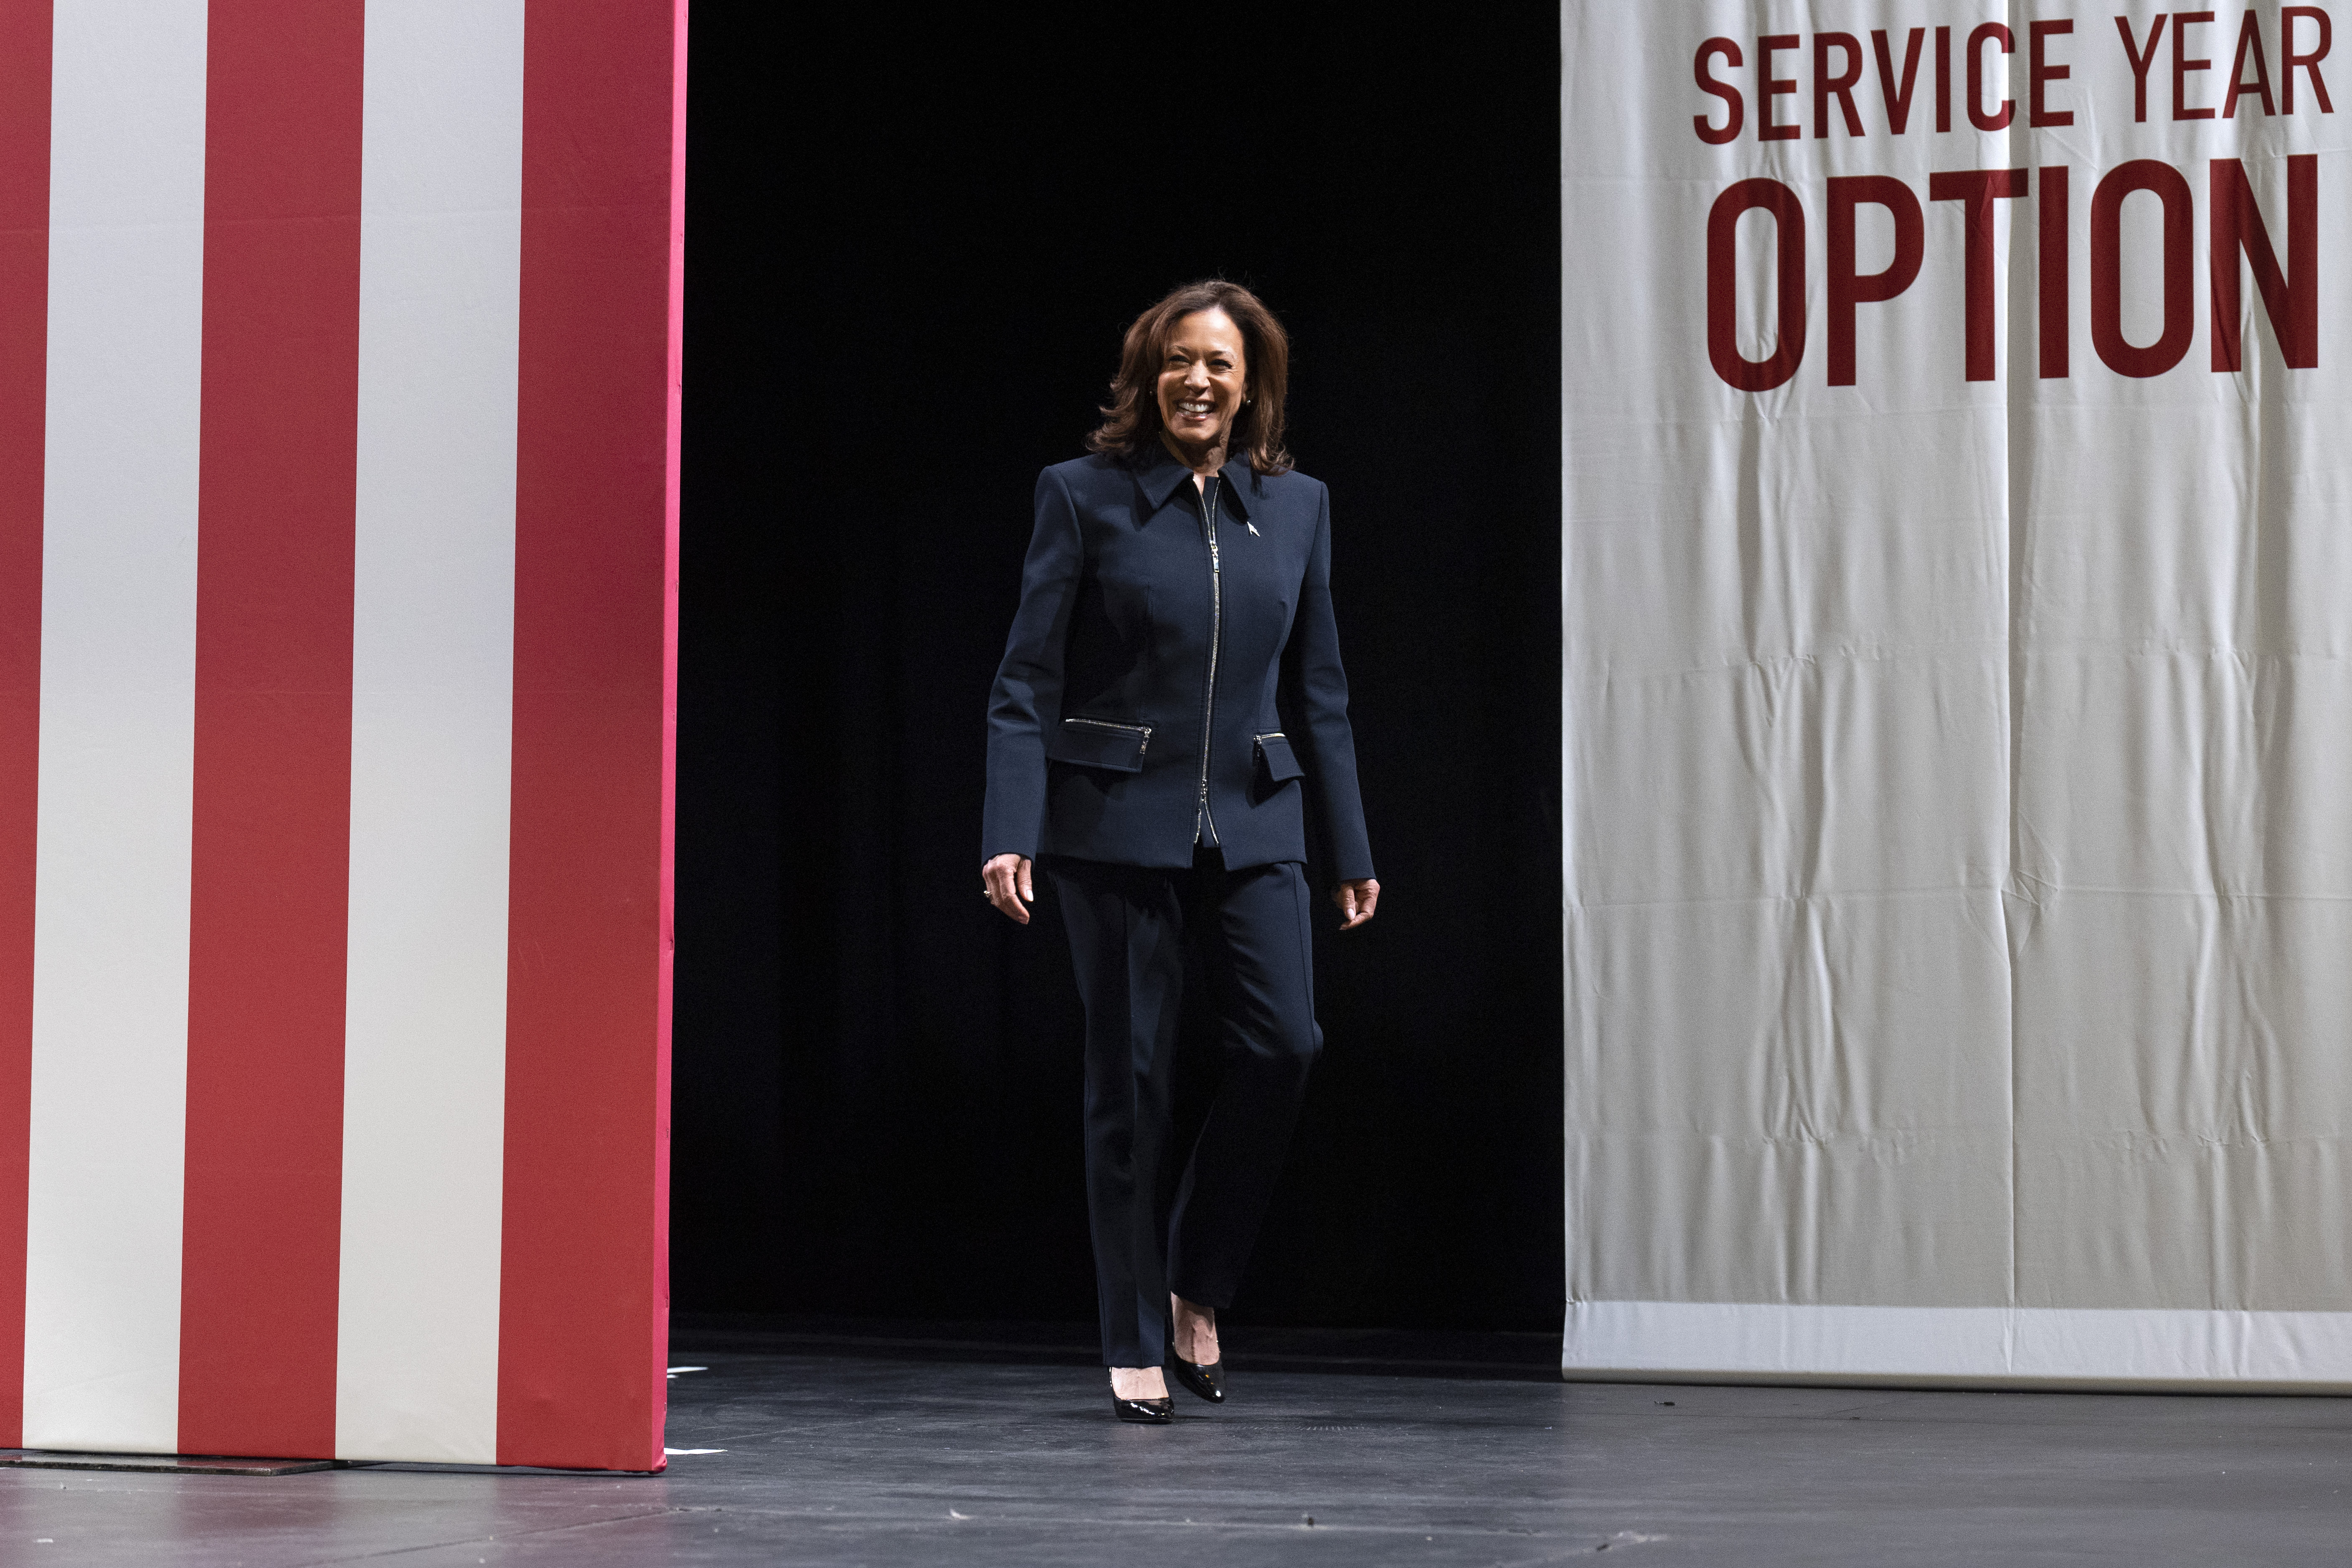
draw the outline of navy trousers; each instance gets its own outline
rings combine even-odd
[[[1227,871],[1216,849],[1202,850],[1190,869],[1150,868],[1056,858],[1044,860],[1067,929],[1086,1016],[1086,1154],[1087,1192],[1106,1365],[1159,1366],[1166,1354],[1170,1291],[1213,1309],[1230,1305],[1280,1171],[1321,1035],[1313,1016],[1309,889],[1297,861]],[[1222,1068],[1209,1114],[1184,1170],[1169,1222],[1164,1258],[1155,1214],[1159,1177],[1171,1123],[1171,1088],[1181,998],[1188,980],[1211,986],[1219,1026]],[[1187,976],[1188,935],[1204,973]]]

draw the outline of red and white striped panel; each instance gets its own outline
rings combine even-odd
[[[0,0],[0,1446],[660,1468],[663,1448],[683,0]]]

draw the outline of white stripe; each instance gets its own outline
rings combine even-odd
[[[200,395],[206,10],[205,0],[57,0],[54,33],[38,835],[25,1359],[25,1442],[36,1447],[169,1452],[176,1448],[185,1087]]]
[[[1570,1379],[1850,1384],[1882,1384],[2352,1394],[2352,1312],[1579,1301],[1568,1307],[1562,1371]]]
[[[502,1182],[523,49],[523,0],[372,0],[366,11],[348,992],[336,1452],[346,1458],[495,1460]]]

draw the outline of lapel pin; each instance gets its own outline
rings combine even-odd
[[[1249,523],[1245,521],[1245,527],[1250,534],[1255,537],[1262,537],[1253,523]]]

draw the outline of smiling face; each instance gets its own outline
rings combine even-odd
[[[1223,310],[1213,308],[1180,318],[1170,332],[1156,388],[1160,416],[1170,438],[1196,468],[1213,458],[1221,461],[1233,422],[1248,395],[1243,333]]]

